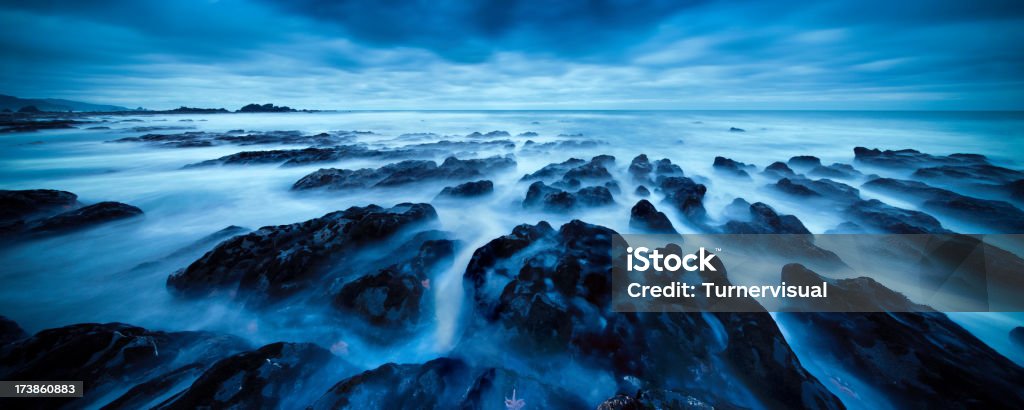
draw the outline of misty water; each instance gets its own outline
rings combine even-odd
[[[626,182],[626,168],[633,157],[644,152],[652,159],[668,158],[709,189],[704,203],[711,217],[720,221],[722,209],[736,197],[768,203],[781,213],[797,215],[812,233],[822,233],[845,221],[840,216],[764,188],[771,181],[754,173],[752,180],[724,177],[711,171],[716,154],[762,167],[798,155],[816,155],[825,163],[852,163],[854,146],[887,149],[914,148],[931,154],[982,153],[997,165],[1024,169],[1024,115],[1019,113],[781,112],[556,112],[510,111],[506,112],[369,112],[114,116],[93,118],[111,129],[79,129],[10,134],[0,136],[0,189],[58,189],[76,193],[83,204],[114,200],[140,207],[146,215],[64,235],[6,244],[0,254],[0,311],[30,332],[82,322],[122,322],[158,330],[213,330],[242,336],[257,344],[281,340],[314,342],[366,369],[387,362],[423,362],[449,351],[459,339],[463,296],[462,275],[474,250],[520,224],[546,220],[556,227],[574,218],[629,233],[629,209],[640,199],[626,183],[614,206],[584,210],[567,215],[524,210],[521,204],[528,185],[518,179],[550,163],[605,154],[616,156],[615,179]],[[375,204],[387,207],[401,202],[431,202],[439,212],[439,229],[451,232],[461,243],[452,266],[429,287],[435,294],[435,317],[419,336],[379,349],[312,311],[277,315],[259,315],[227,300],[180,300],[166,291],[167,276],[200,257],[215,244],[188,248],[200,239],[230,225],[248,228],[300,222],[352,206]],[[148,132],[297,130],[309,134],[341,130],[371,131],[355,141],[373,147],[395,147],[441,139],[464,140],[470,132],[509,131],[517,149],[457,154],[460,159],[514,153],[517,169],[493,176],[495,195],[464,201],[435,201],[437,193],[450,182],[422,183],[402,188],[298,193],[289,189],[297,179],[317,169],[378,167],[392,161],[345,161],[290,167],[274,165],[222,166],[182,169],[186,165],[242,151],[303,147],[226,145],[196,148],[167,148],[138,143],[111,143],[107,141],[146,134],[133,127],[182,127]],[[1024,322],[1020,313],[957,313],[949,316],[1009,359],[1024,365],[1024,353],[1010,343],[1006,333]],[[541,152],[521,150],[525,140],[544,141],[597,140],[602,145],[588,150]],[[828,364],[801,350],[798,335],[786,334],[792,346],[810,371],[831,376]],[[986,233],[984,228],[936,214],[945,227],[962,233]],[[862,196],[913,210],[913,203],[863,190]],[[861,172],[904,178],[910,174],[855,164]],[[672,208],[660,208],[682,232],[694,232]],[[435,136],[407,135],[432,132]],[[517,136],[532,131],[538,136]],[[440,162],[444,157],[425,157]]]

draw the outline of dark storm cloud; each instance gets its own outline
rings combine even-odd
[[[162,2],[113,0],[20,2],[0,0],[0,93],[77,98],[157,108],[182,104],[235,105],[257,99],[318,108],[932,108],[959,109],[1024,108],[1024,4],[1019,1],[858,1],[645,1],[603,0],[525,1],[451,1],[189,0]]]

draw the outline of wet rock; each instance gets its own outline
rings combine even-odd
[[[527,140],[524,144],[521,151],[523,153],[539,153],[548,154],[558,152],[570,152],[594,149],[607,144],[608,142],[592,140],[567,140],[544,143],[537,143],[531,140]]]
[[[470,134],[466,135],[466,138],[499,138],[508,137],[511,135],[506,131],[495,130],[482,134],[479,132],[474,132]]]
[[[964,180],[973,180],[979,182],[1002,184],[1007,183],[1024,178],[1024,172],[1019,171],[993,165],[986,163],[973,163],[965,165],[946,165],[942,166],[921,168],[916,170],[912,175],[915,178],[925,180],[948,180],[960,182]]]
[[[611,180],[612,176],[606,167],[614,164],[614,157],[607,155],[600,155],[593,158],[588,163],[577,166],[565,172],[562,178],[564,180],[569,180],[574,179],[582,181],[596,181],[601,182]]]
[[[1024,232],[1024,212],[1007,202],[970,197],[951,191],[930,186],[922,182],[902,180],[887,178],[877,178],[866,183],[861,187],[887,193],[916,202],[925,210],[932,212],[953,216],[970,222],[979,224],[998,232],[1013,233]]]
[[[361,247],[376,244],[397,234],[437,219],[436,211],[428,204],[415,204],[403,203],[387,210],[378,206],[354,207],[296,224],[264,227],[256,231],[228,239],[184,269],[173,274],[167,280],[167,287],[173,294],[184,297],[205,297],[220,293],[225,293],[255,306],[263,306],[309,289],[324,289],[336,278],[328,274],[331,266],[341,260],[355,256]]]
[[[417,155],[416,151],[403,149],[383,150],[376,150],[357,145],[344,145],[340,146],[322,148],[314,147],[301,149],[254,151],[246,151],[233,154],[214,159],[186,165],[184,168],[191,168],[218,165],[246,165],[269,164],[280,164],[284,166],[290,166],[324,162],[334,162],[347,159],[395,159],[411,157]]]
[[[988,162],[986,157],[976,154],[954,154],[947,156],[935,156],[911,149],[895,150],[886,150],[870,149],[862,147],[854,147],[855,161],[882,167],[911,168],[932,167],[946,165],[961,165],[984,164]]]
[[[661,234],[676,234],[677,232],[665,214],[659,211],[648,200],[639,200],[631,210],[630,227],[645,232]]]
[[[186,389],[163,403],[156,408],[165,409],[229,408],[269,408],[292,407],[298,404],[295,400],[306,395],[305,390],[324,383],[321,379],[328,375],[324,370],[330,367],[335,360],[329,351],[310,343],[289,343],[279,342],[264,346],[256,350],[240,353],[216,362]]]
[[[391,187],[427,181],[464,180],[481,177],[515,167],[516,163],[512,158],[495,156],[490,158],[461,160],[450,156],[439,167],[434,161],[410,160],[393,163],[377,169],[348,170],[331,168],[321,169],[303,177],[293,185],[292,190],[325,189],[329,190],[358,189],[376,187]]]
[[[716,171],[722,172],[728,175],[747,178],[751,177],[750,176],[747,170],[752,171],[757,168],[753,165],[735,161],[731,159],[719,156],[716,156],[714,160],[713,167]]]
[[[405,262],[390,266],[374,274],[363,276],[345,284],[333,298],[333,306],[347,313],[355,314],[372,325],[399,327],[418,324],[428,307],[423,301],[436,267],[441,261],[450,261],[454,252],[455,243],[450,240],[430,240],[424,242],[415,257]]]
[[[1009,193],[1011,198],[1017,201],[1024,202],[1024,178],[1007,184],[1002,187]]]
[[[790,167],[808,169],[823,165],[818,157],[805,155],[800,156],[795,156],[790,158],[787,162]]]
[[[860,199],[859,190],[848,185],[828,179],[824,179],[812,180],[798,177],[796,178],[784,178],[778,181],[773,187],[784,193],[795,196],[809,198],[820,198],[840,204],[846,204],[854,202]]]
[[[686,177],[668,177],[664,178],[660,178],[659,189],[666,195],[665,202],[675,207],[682,212],[690,222],[698,225],[702,225],[706,223],[706,211],[703,205],[703,198],[707,190],[706,186],[702,184],[698,184],[691,179]]]
[[[930,234],[950,233],[952,232],[942,227],[941,223],[933,217],[923,212],[894,207],[875,199],[857,201],[845,208],[841,213],[858,222],[857,227],[868,226],[882,233],[901,234]]]
[[[36,216],[50,214],[71,209],[78,206],[77,196],[71,192],[45,189],[34,189],[32,190],[0,190],[0,224],[26,220]]]
[[[855,223],[847,221],[848,222],[843,222],[836,226],[836,227],[826,231],[825,234],[861,234],[868,233],[866,229],[859,225]]]
[[[654,163],[655,167],[655,175],[659,177],[659,180],[661,177],[680,176],[684,176],[684,173],[680,166],[673,164],[668,158],[664,158],[659,160]]]
[[[732,132],[745,132],[745,130],[741,128],[734,127],[730,127],[729,131]]]
[[[648,188],[647,188],[643,185],[639,185],[634,192],[635,195],[642,197],[647,197],[651,194]]]
[[[654,168],[645,154],[640,154],[631,161],[628,171],[633,178],[634,181],[649,181],[650,175]]]
[[[611,312],[611,242],[615,231],[575,220],[553,232],[547,224],[517,227],[513,234],[492,241],[476,251],[467,268],[463,281],[471,308],[479,319],[470,325],[456,349],[463,354],[486,358],[486,352],[498,350],[524,354],[528,367],[556,379],[568,359],[584,364],[596,374],[611,372],[614,380],[638,379],[656,385],[673,385],[687,387],[714,386],[726,391],[734,391],[728,386],[737,383],[747,386],[758,399],[755,407],[796,407],[841,408],[841,404],[811,375],[804,370],[769,315],[763,312],[746,314],[620,313]],[[719,272],[713,280],[726,282],[724,266],[719,266]],[[757,304],[751,300],[750,308],[757,312]]]
[[[34,223],[30,230],[36,233],[54,233],[75,230],[93,226],[112,221],[138,216],[143,214],[142,210],[133,206],[117,202],[102,202],[59,214]]]
[[[550,386],[537,379],[498,367],[474,367],[459,359],[449,358],[439,358],[420,364],[397,364],[389,363],[341,381],[333,386],[310,407],[316,410],[327,409],[404,408],[440,409],[514,408],[504,403],[521,400],[522,406],[517,408],[544,408],[577,409],[587,408],[586,403],[576,396],[562,389]]]
[[[128,137],[110,141],[116,143],[145,143],[159,147],[178,148],[198,147],[224,145],[248,145],[277,144],[319,146],[332,146],[353,142],[359,135],[367,133],[356,131],[342,131],[330,133],[321,133],[313,135],[306,135],[298,131],[270,131],[264,132],[252,131],[242,134],[232,132],[222,133],[199,131],[192,131],[176,134],[148,134],[136,137]]]
[[[1024,399],[1022,384],[1024,369],[1013,363],[952,321],[943,313],[929,312],[927,307],[915,305],[901,295],[868,278],[836,280],[825,278],[799,265],[791,264],[783,268],[782,279],[791,284],[830,282],[829,287],[830,296],[842,294],[843,298],[815,299],[802,299],[798,301],[810,310],[799,313],[778,313],[776,317],[792,332],[800,332],[805,350],[832,364],[875,391],[861,392],[850,390],[852,396],[879,394],[885,397],[886,403],[899,407],[951,408],[958,407],[1013,408]],[[815,307],[822,304],[833,304],[840,300],[874,304],[879,313],[842,313],[814,312]],[[910,310],[920,313],[901,313]]]
[[[852,167],[852,165],[839,163],[834,163],[826,167],[827,166],[816,166],[809,171],[807,175],[822,178],[827,178],[850,179],[864,175]]]
[[[0,348],[7,345],[7,344],[26,337],[29,335],[14,321],[3,316],[0,316]]]
[[[531,174],[524,175],[520,181],[546,180],[559,178],[571,169],[585,164],[588,162],[581,159],[571,158],[561,163],[555,163],[547,165]]]
[[[635,396],[619,394],[603,402],[598,406],[598,410],[637,410],[660,409],[699,410],[712,410],[717,408],[726,409],[739,409],[744,407],[734,405],[724,400],[715,398],[711,400],[702,399],[695,397],[689,393],[670,389],[647,389],[639,391]]]
[[[618,195],[622,193],[621,187],[619,185],[617,181],[608,181],[603,184],[603,187],[607,189],[611,194]]]
[[[481,181],[468,182],[452,187],[446,187],[440,192],[439,197],[464,198],[476,197],[491,194],[494,190],[493,183],[488,180],[479,180]]]
[[[287,106],[276,106],[271,103],[261,104],[250,103],[240,108],[237,112],[244,113],[270,113],[293,112],[298,111]]]
[[[731,234],[811,234],[798,218],[792,215],[780,215],[769,206],[760,202],[749,205],[749,212],[750,216],[744,221],[729,221],[722,228],[723,232]]]
[[[13,115],[0,118],[0,133],[36,132],[40,130],[63,129],[72,129],[79,125],[87,123],[84,121],[57,118],[41,119],[34,116]]]
[[[572,193],[545,184],[540,180],[530,185],[526,197],[523,202],[523,208],[530,208],[538,207],[550,212],[565,212],[578,207],[591,207],[609,205],[615,203],[609,190],[603,186],[595,187],[586,187]]]
[[[786,164],[778,161],[771,164],[765,168],[764,175],[769,176],[776,178],[793,177],[797,174]]]
[[[0,348],[0,378],[7,380],[84,380],[85,398],[40,399],[33,405],[54,407],[73,402],[76,407],[85,407],[109,393],[148,380],[152,377],[175,369],[183,364],[196,363],[207,363],[244,349],[247,345],[239,338],[207,332],[159,332],[119,323],[102,324],[81,324],[44,330]]]

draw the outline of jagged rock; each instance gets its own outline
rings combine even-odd
[[[522,400],[526,408],[587,409],[585,402],[571,393],[545,384],[541,381],[498,367],[474,367],[457,358],[438,358],[422,364],[397,364],[389,363],[338,382],[311,406],[313,410],[378,408],[383,409],[414,408],[431,409],[450,408],[454,409],[505,408],[506,400],[511,401],[516,392],[515,400]]]
[[[799,332],[805,351],[822,358],[876,391],[862,394],[881,394],[889,405],[901,407],[950,408],[976,407],[989,408],[1015,408],[1024,398],[1024,370],[992,349],[983,342],[939,312],[929,312],[926,306],[915,305],[901,295],[868,278],[836,280],[825,278],[799,265],[791,264],[783,268],[782,279],[790,284],[829,282],[829,299],[790,299],[806,308],[801,313],[779,313],[775,315],[790,332]],[[874,304],[879,313],[832,313],[815,310],[817,306],[853,300],[860,304]],[[829,306],[829,310],[842,310],[842,306]],[[860,392],[851,390],[850,394],[855,398]]]
[[[465,183],[452,187],[446,187],[440,192],[439,197],[467,198],[472,197],[476,197],[491,194],[494,190],[492,181],[487,180],[482,180],[478,181]]]
[[[117,202],[102,202],[59,214],[36,222],[29,230],[36,233],[54,233],[80,229],[112,221],[138,216],[143,214],[142,210],[133,206]]]
[[[971,222],[983,225],[998,232],[1015,233],[1024,232],[1024,212],[1007,202],[969,197],[947,190],[930,186],[921,182],[883,178],[877,178],[866,183],[861,187],[883,192],[917,202],[924,210],[953,216]]]
[[[822,178],[829,178],[850,179],[862,176],[863,174],[856,170],[852,165],[839,163],[834,163],[826,167],[827,166],[816,166],[809,171],[807,175]]]
[[[619,394],[603,402],[598,406],[597,410],[638,410],[661,409],[684,410],[712,410],[717,408],[726,409],[739,409],[744,407],[734,405],[724,400],[715,398],[711,400],[702,399],[695,397],[689,393],[668,389],[647,389],[637,392],[636,397],[623,394]]]
[[[659,177],[684,176],[684,173],[680,166],[673,164],[668,158],[664,158],[659,160],[654,163],[655,167],[655,175]]]
[[[559,141],[544,143],[537,143],[531,140],[527,140],[523,146],[521,152],[526,153],[539,153],[568,152],[593,149],[607,144],[608,142],[591,140],[573,140]]]
[[[960,182],[964,180],[972,180],[989,183],[1003,184],[1024,178],[1024,172],[985,163],[972,163],[965,165],[948,165],[933,167],[920,168],[913,173],[913,177],[926,180],[952,180]]]
[[[233,154],[214,159],[186,165],[184,168],[191,168],[218,165],[280,164],[284,166],[290,166],[324,162],[333,162],[345,159],[367,159],[371,158],[386,159],[406,158],[416,155],[416,151],[403,149],[397,150],[376,150],[356,145],[344,145],[340,146],[322,148],[314,147],[299,149],[258,151],[246,151]]]
[[[836,226],[836,227],[825,232],[825,234],[861,234],[868,233],[863,227],[855,223],[847,221],[848,222],[843,222]]]
[[[466,135],[466,138],[497,138],[508,137],[511,135],[506,131],[495,130],[482,134],[479,132],[474,132],[470,134]]]
[[[893,207],[878,200],[877,199],[857,201],[844,209],[842,213],[858,222],[857,227],[868,226],[884,233],[900,234],[949,233],[952,232],[942,227],[941,223],[933,217],[923,212]]]
[[[641,231],[662,234],[676,234],[677,232],[665,214],[659,211],[648,200],[639,200],[631,210],[630,227]]]
[[[636,188],[634,194],[641,197],[647,197],[651,194],[648,188],[647,188],[643,185],[641,185]]]
[[[578,207],[591,207],[609,205],[614,203],[613,197],[608,189],[602,186],[598,187],[586,187],[572,193],[545,184],[540,180],[530,185],[526,197],[523,202],[523,208],[540,207],[546,211],[555,212],[565,212]]]
[[[854,147],[855,161],[883,167],[910,168],[932,167],[946,165],[959,165],[988,164],[986,156],[975,154],[963,154],[959,153],[946,156],[935,156],[911,149],[881,151],[877,149],[869,149],[862,147]]]
[[[3,316],[0,316],[0,348],[7,345],[7,344],[26,337],[29,335],[14,321]]]
[[[561,163],[553,163],[545,166],[539,170],[533,173],[525,175],[521,178],[521,181],[544,180],[555,178],[559,178],[571,169],[587,163],[587,162],[581,159],[571,158]]]
[[[152,377],[191,363],[205,364],[246,348],[246,344],[239,338],[207,332],[159,332],[119,323],[93,324],[72,325],[60,328],[43,330],[30,337],[10,343],[0,348],[0,378],[7,380],[84,380],[85,397],[76,399],[66,398],[36,399],[34,406],[55,407],[71,403],[78,408],[87,406],[107,394],[148,380]]]
[[[716,156],[714,160],[713,168],[718,171],[723,172],[729,175],[747,178],[750,177],[748,170],[753,170],[757,168],[753,165],[735,161],[731,159],[719,156]]]
[[[292,112],[298,111],[287,106],[276,106],[271,103],[261,104],[250,103],[240,108],[237,112],[244,113],[269,113]]]
[[[608,181],[603,184],[603,187],[607,189],[611,194],[618,195],[622,193],[621,187],[619,185],[617,181]]]
[[[811,375],[804,370],[769,315],[764,312],[744,314],[624,313],[611,311],[611,248],[614,231],[575,220],[555,232],[545,223],[519,226],[509,235],[493,240],[475,252],[464,275],[464,285],[469,303],[477,318],[466,331],[455,351],[466,355],[495,350],[524,353],[527,367],[557,379],[565,359],[584,364],[594,372],[611,372],[614,380],[638,379],[653,384],[696,388],[711,386],[723,392],[735,390],[727,386],[738,383],[750,389],[757,403],[745,403],[755,407],[794,407],[841,408],[841,403]],[[713,280],[726,282],[724,266],[718,266],[718,272]],[[752,311],[757,311],[757,303],[750,299]]]
[[[256,350],[240,353],[223,359],[215,363],[187,388],[155,408],[163,409],[230,408],[271,408],[292,407],[298,405],[294,400],[312,386],[327,385],[322,379],[329,374],[325,370],[333,365],[334,358],[329,351],[310,343],[291,343],[277,342],[262,347]]]
[[[377,169],[368,169],[350,170],[329,168],[321,169],[303,177],[293,185],[292,190],[324,189],[333,190],[396,186],[434,180],[463,180],[481,177],[507,169],[515,167],[516,163],[512,158],[495,156],[490,158],[462,160],[450,156],[439,167],[434,161],[410,160],[390,164]]]
[[[686,177],[667,177],[659,179],[659,187],[666,195],[665,202],[670,204],[682,212],[690,222],[698,225],[702,225],[706,223],[706,211],[703,205],[703,198],[707,189],[703,184],[698,184],[691,179]]]
[[[567,171],[563,176],[563,180],[576,179],[582,181],[606,181],[613,178],[606,167],[614,163],[614,157],[603,155],[593,158],[590,162],[573,168]]]
[[[333,298],[333,305],[343,311],[356,314],[370,324],[381,326],[410,325],[418,323],[423,315],[424,305],[421,301],[424,297],[430,282],[432,270],[441,260],[450,260],[454,252],[455,243],[450,240],[428,240],[423,243],[416,256],[405,262],[387,267],[376,273],[358,278],[344,285]]]
[[[308,289],[323,288],[335,278],[326,274],[334,262],[344,258],[354,257],[361,247],[371,245],[393,237],[397,233],[436,220],[436,211],[428,204],[415,204],[403,203],[387,210],[376,205],[354,207],[296,224],[264,227],[256,231],[228,239],[184,269],[172,274],[167,281],[168,288],[173,294],[184,297],[204,297],[219,293],[226,293],[256,306],[266,305]]]
[[[791,157],[788,161],[788,166],[798,168],[803,168],[807,169],[816,167],[822,165],[821,161],[818,157],[805,155]]]
[[[603,186],[599,186],[595,187],[586,187],[576,191],[575,196],[579,205],[590,207],[604,206],[613,204],[614,202],[613,197],[609,189]]]
[[[628,171],[632,176],[635,181],[647,181],[650,177],[650,175],[653,170],[653,166],[645,154],[640,154],[631,161]]]

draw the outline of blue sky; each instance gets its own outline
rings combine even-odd
[[[178,1],[64,0],[31,2],[0,0],[0,93],[28,97],[54,97],[159,109],[182,105],[235,108],[253,101],[320,109],[1024,109],[1024,1],[671,1],[458,1],[182,0]]]

